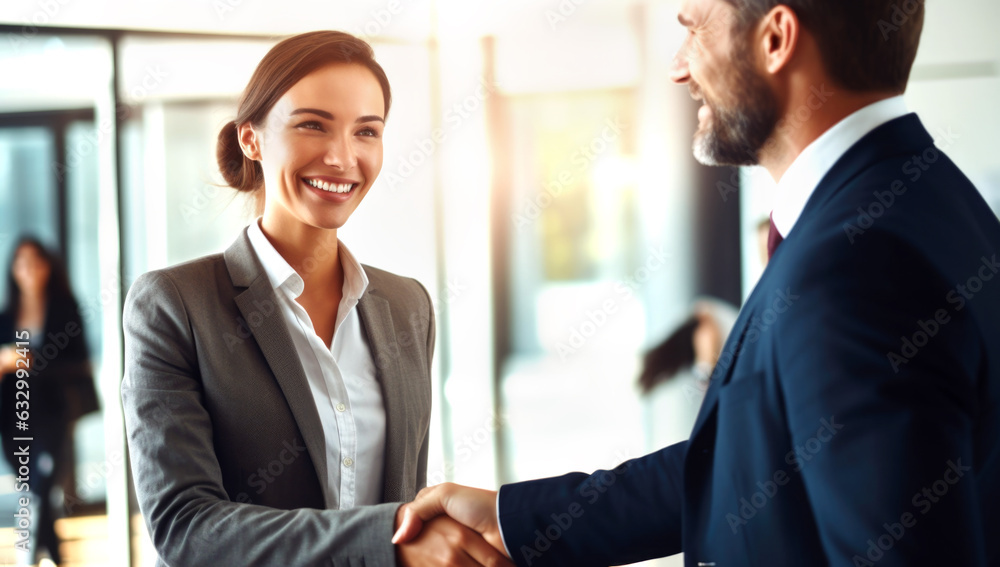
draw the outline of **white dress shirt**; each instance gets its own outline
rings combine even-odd
[[[903,97],[900,95],[871,104],[846,117],[828,130],[804,149],[787,170],[777,185],[772,219],[778,231],[783,237],[788,235],[801,215],[807,202],[821,181],[846,152],[866,135],[879,126],[908,113]]]
[[[384,404],[373,358],[363,331],[356,306],[368,285],[368,279],[362,267],[342,242],[338,242],[338,254],[344,273],[343,295],[339,304],[332,343],[329,349],[317,335],[307,312],[296,300],[304,290],[303,279],[276,250],[261,230],[259,218],[248,227],[249,240],[273,288],[309,385],[325,435],[328,477],[324,486],[327,508],[344,509],[380,503],[382,498],[386,423]]]

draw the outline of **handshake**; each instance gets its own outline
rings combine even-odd
[[[414,501],[400,507],[396,516],[396,532],[392,540],[396,547],[398,564],[405,567],[416,567],[426,565],[441,565],[499,567],[513,566],[506,552],[500,533],[496,508],[497,492],[466,487],[449,483],[423,489]]]

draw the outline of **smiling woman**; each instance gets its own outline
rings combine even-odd
[[[122,397],[138,501],[162,565],[431,565],[465,554],[484,564],[499,554],[467,528],[445,518],[425,540],[394,548],[390,541],[400,503],[411,500],[426,483],[434,322],[431,300],[420,283],[361,264],[336,236],[373,185],[383,163],[382,137],[391,99],[388,81],[367,43],[341,32],[310,32],[278,43],[258,66],[240,102],[237,117],[220,131],[216,158],[226,181],[235,189],[254,194],[259,215],[225,252],[141,276],[129,291],[124,318],[126,363]]]
[[[261,166],[264,185],[269,188],[264,194],[264,227],[287,227],[288,223],[302,223],[324,229],[334,229],[342,227],[364,197],[380,171],[383,157],[382,140],[385,101],[378,81],[366,67],[352,63],[332,63],[312,72],[289,89],[275,104],[262,123],[244,122],[237,129],[240,150]]]

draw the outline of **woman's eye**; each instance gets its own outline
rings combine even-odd
[[[321,131],[323,130],[322,125],[317,122],[313,121],[308,121],[310,122],[305,122],[298,125],[299,128],[311,129]]]
[[[357,133],[362,136],[373,137],[379,137],[379,132],[372,128],[365,128]]]

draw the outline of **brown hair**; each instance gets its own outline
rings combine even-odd
[[[296,83],[310,73],[329,64],[350,63],[362,65],[371,71],[380,84],[383,93],[386,118],[391,104],[390,86],[383,68],[374,60],[374,52],[367,42],[346,33],[335,31],[315,31],[294,36],[281,41],[270,50],[258,65],[240,99],[236,118],[221,128],[217,143],[217,161],[225,182],[238,191],[255,193],[257,214],[263,211],[263,171],[260,164],[244,155],[238,139],[238,126],[247,123],[257,126],[261,125],[274,104]]]
[[[918,48],[924,20],[924,0],[726,0],[738,10],[737,32],[746,32],[777,5],[786,5],[795,12],[802,24],[815,37],[825,66],[832,79],[845,89],[858,92],[885,91],[900,93],[905,91]]]

